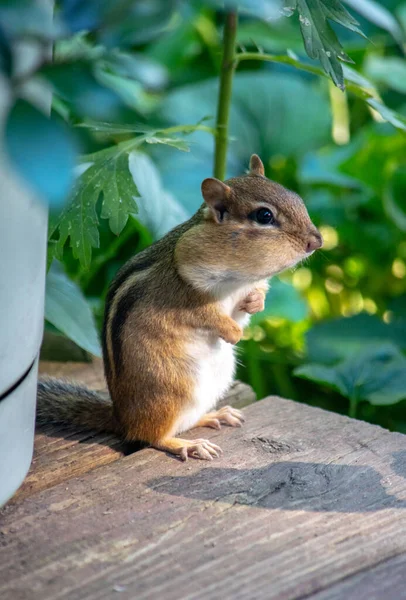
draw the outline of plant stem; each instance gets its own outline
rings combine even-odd
[[[235,61],[235,44],[238,20],[238,14],[236,9],[226,13],[224,29],[223,44],[223,52],[220,79],[220,85],[217,110],[215,149],[214,168],[214,176],[223,181],[226,175],[226,162],[228,139],[228,128],[232,89],[233,76],[236,64]]]
[[[354,418],[356,418],[357,412],[357,399],[355,395],[354,395],[350,397],[349,402],[349,417]]]

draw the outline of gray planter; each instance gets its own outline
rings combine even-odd
[[[0,148],[0,367],[0,506],[10,498],[22,482],[29,468],[32,457],[34,435],[38,356],[43,333],[43,325],[47,235],[47,211],[45,206],[28,188],[13,171],[6,158],[4,148]],[[4,123],[10,101],[10,93],[5,80],[0,77],[0,130],[4,132]],[[21,68],[28,68],[35,57],[35,49],[28,45],[19,48],[18,57]],[[50,108],[50,94],[31,89],[30,96],[39,98],[40,105]]]
[[[43,328],[47,227],[47,212],[45,206],[41,203],[10,174],[10,170],[3,156],[0,161],[1,200],[0,233],[0,439],[0,505],[5,502],[16,490],[28,471],[33,451],[37,372],[37,358],[42,338]]]

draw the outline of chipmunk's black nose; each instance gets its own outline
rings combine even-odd
[[[320,248],[323,244],[323,240],[321,235],[317,229],[314,229],[310,234],[307,242],[306,249],[306,253],[309,253],[314,251]]]

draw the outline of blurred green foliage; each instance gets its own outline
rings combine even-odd
[[[245,172],[251,152],[261,154],[268,176],[302,195],[312,218],[324,235],[325,247],[305,263],[272,282],[264,313],[254,317],[241,345],[238,376],[253,385],[259,397],[277,394],[351,415],[406,432],[406,100],[405,76],[406,0],[391,0],[382,5],[364,0],[360,22],[367,39],[353,32],[359,28],[336,0],[320,0],[321,13],[307,13],[312,2],[242,1],[238,37],[238,68],[234,79],[227,172],[231,176]],[[129,258],[193,213],[201,203],[200,182],[213,171],[213,139],[221,53],[222,3],[215,1],[129,1],[63,0],[57,5],[54,22],[41,27],[41,3],[0,0],[0,65],[17,97],[28,79],[33,79],[54,91],[49,138],[31,160],[19,161],[30,153],[19,124],[13,126],[22,104],[11,110],[7,133],[11,157],[25,177],[46,169],[50,180],[39,177],[39,190],[52,201],[49,234],[49,270],[46,320],[91,353],[100,353],[92,316],[100,328],[108,285],[118,268]],[[13,72],[13,39],[28,31],[30,39],[44,46],[44,60],[30,74]],[[83,148],[69,202],[61,209],[60,199],[66,192],[73,158],[65,163],[59,159],[68,148],[70,158],[76,147]],[[318,64],[306,57],[300,27],[310,57],[320,58],[323,67],[337,85],[347,84],[346,93],[336,88]],[[317,35],[335,10],[335,19],[351,29],[329,25],[326,39]],[[43,126],[43,114],[24,125],[26,131],[38,132]],[[335,33],[354,64],[350,69],[336,59],[342,49]],[[55,44],[53,63],[47,58],[50,40]],[[295,15],[276,18],[281,7]],[[355,1],[345,2],[350,9],[358,9]],[[315,37],[306,37],[309,26]]]

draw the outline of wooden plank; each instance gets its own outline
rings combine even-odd
[[[94,432],[84,431],[61,425],[52,425],[37,429],[35,440],[33,461],[29,472],[23,484],[12,499],[12,503],[20,502],[22,499],[75,477],[83,475],[92,470],[115,461],[128,452],[126,445],[113,435],[109,434],[98,434]]]
[[[102,359],[94,358],[91,363],[81,362],[68,362],[46,361],[41,360],[39,364],[39,375],[45,375],[60,378],[67,378],[82,383],[92,389],[105,389],[106,385],[104,375]]]
[[[30,471],[20,489],[12,500],[13,504],[20,501],[28,496],[68,480],[115,461],[123,456],[140,449],[139,445],[123,444],[116,436],[109,434],[99,434],[62,425],[52,425],[38,428],[35,440],[34,456]],[[66,363],[40,361],[40,374],[71,379],[81,383],[104,394],[108,393],[104,385],[102,360],[96,359],[91,364],[70,362]],[[240,408],[255,400],[255,394],[250,387],[240,382],[235,382],[224,400],[223,404],[229,403]]]
[[[332,587],[312,596],[312,600],[347,600],[353,598],[359,600],[386,600],[390,599],[399,600],[406,598],[405,582],[406,566],[406,555],[402,554],[391,559],[384,561],[373,568],[363,571],[341,581]]]
[[[28,496],[68,480],[73,477],[82,475],[89,471],[119,459],[125,451],[125,447],[114,435],[84,431],[62,425],[52,425],[38,428],[36,434],[34,450],[34,456],[31,468],[22,486],[12,500],[13,504]],[[41,361],[39,367],[39,374],[74,380],[96,390],[105,390],[105,384],[102,359],[94,359],[92,363]]]
[[[140,600],[156,598],[175,599],[300,599],[328,588],[406,552],[406,436],[293,402],[274,398],[252,404],[246,409],[247,421],[245,428],[197,431],[224,447],[224,457],[210,463],[189,460],[186,464],[149,448],[30,497],[3,510],[0,519],[0,594],[1,600],[50,599],[98,600],[116,597]],[[389,590],[385,600],[400,599]]]

